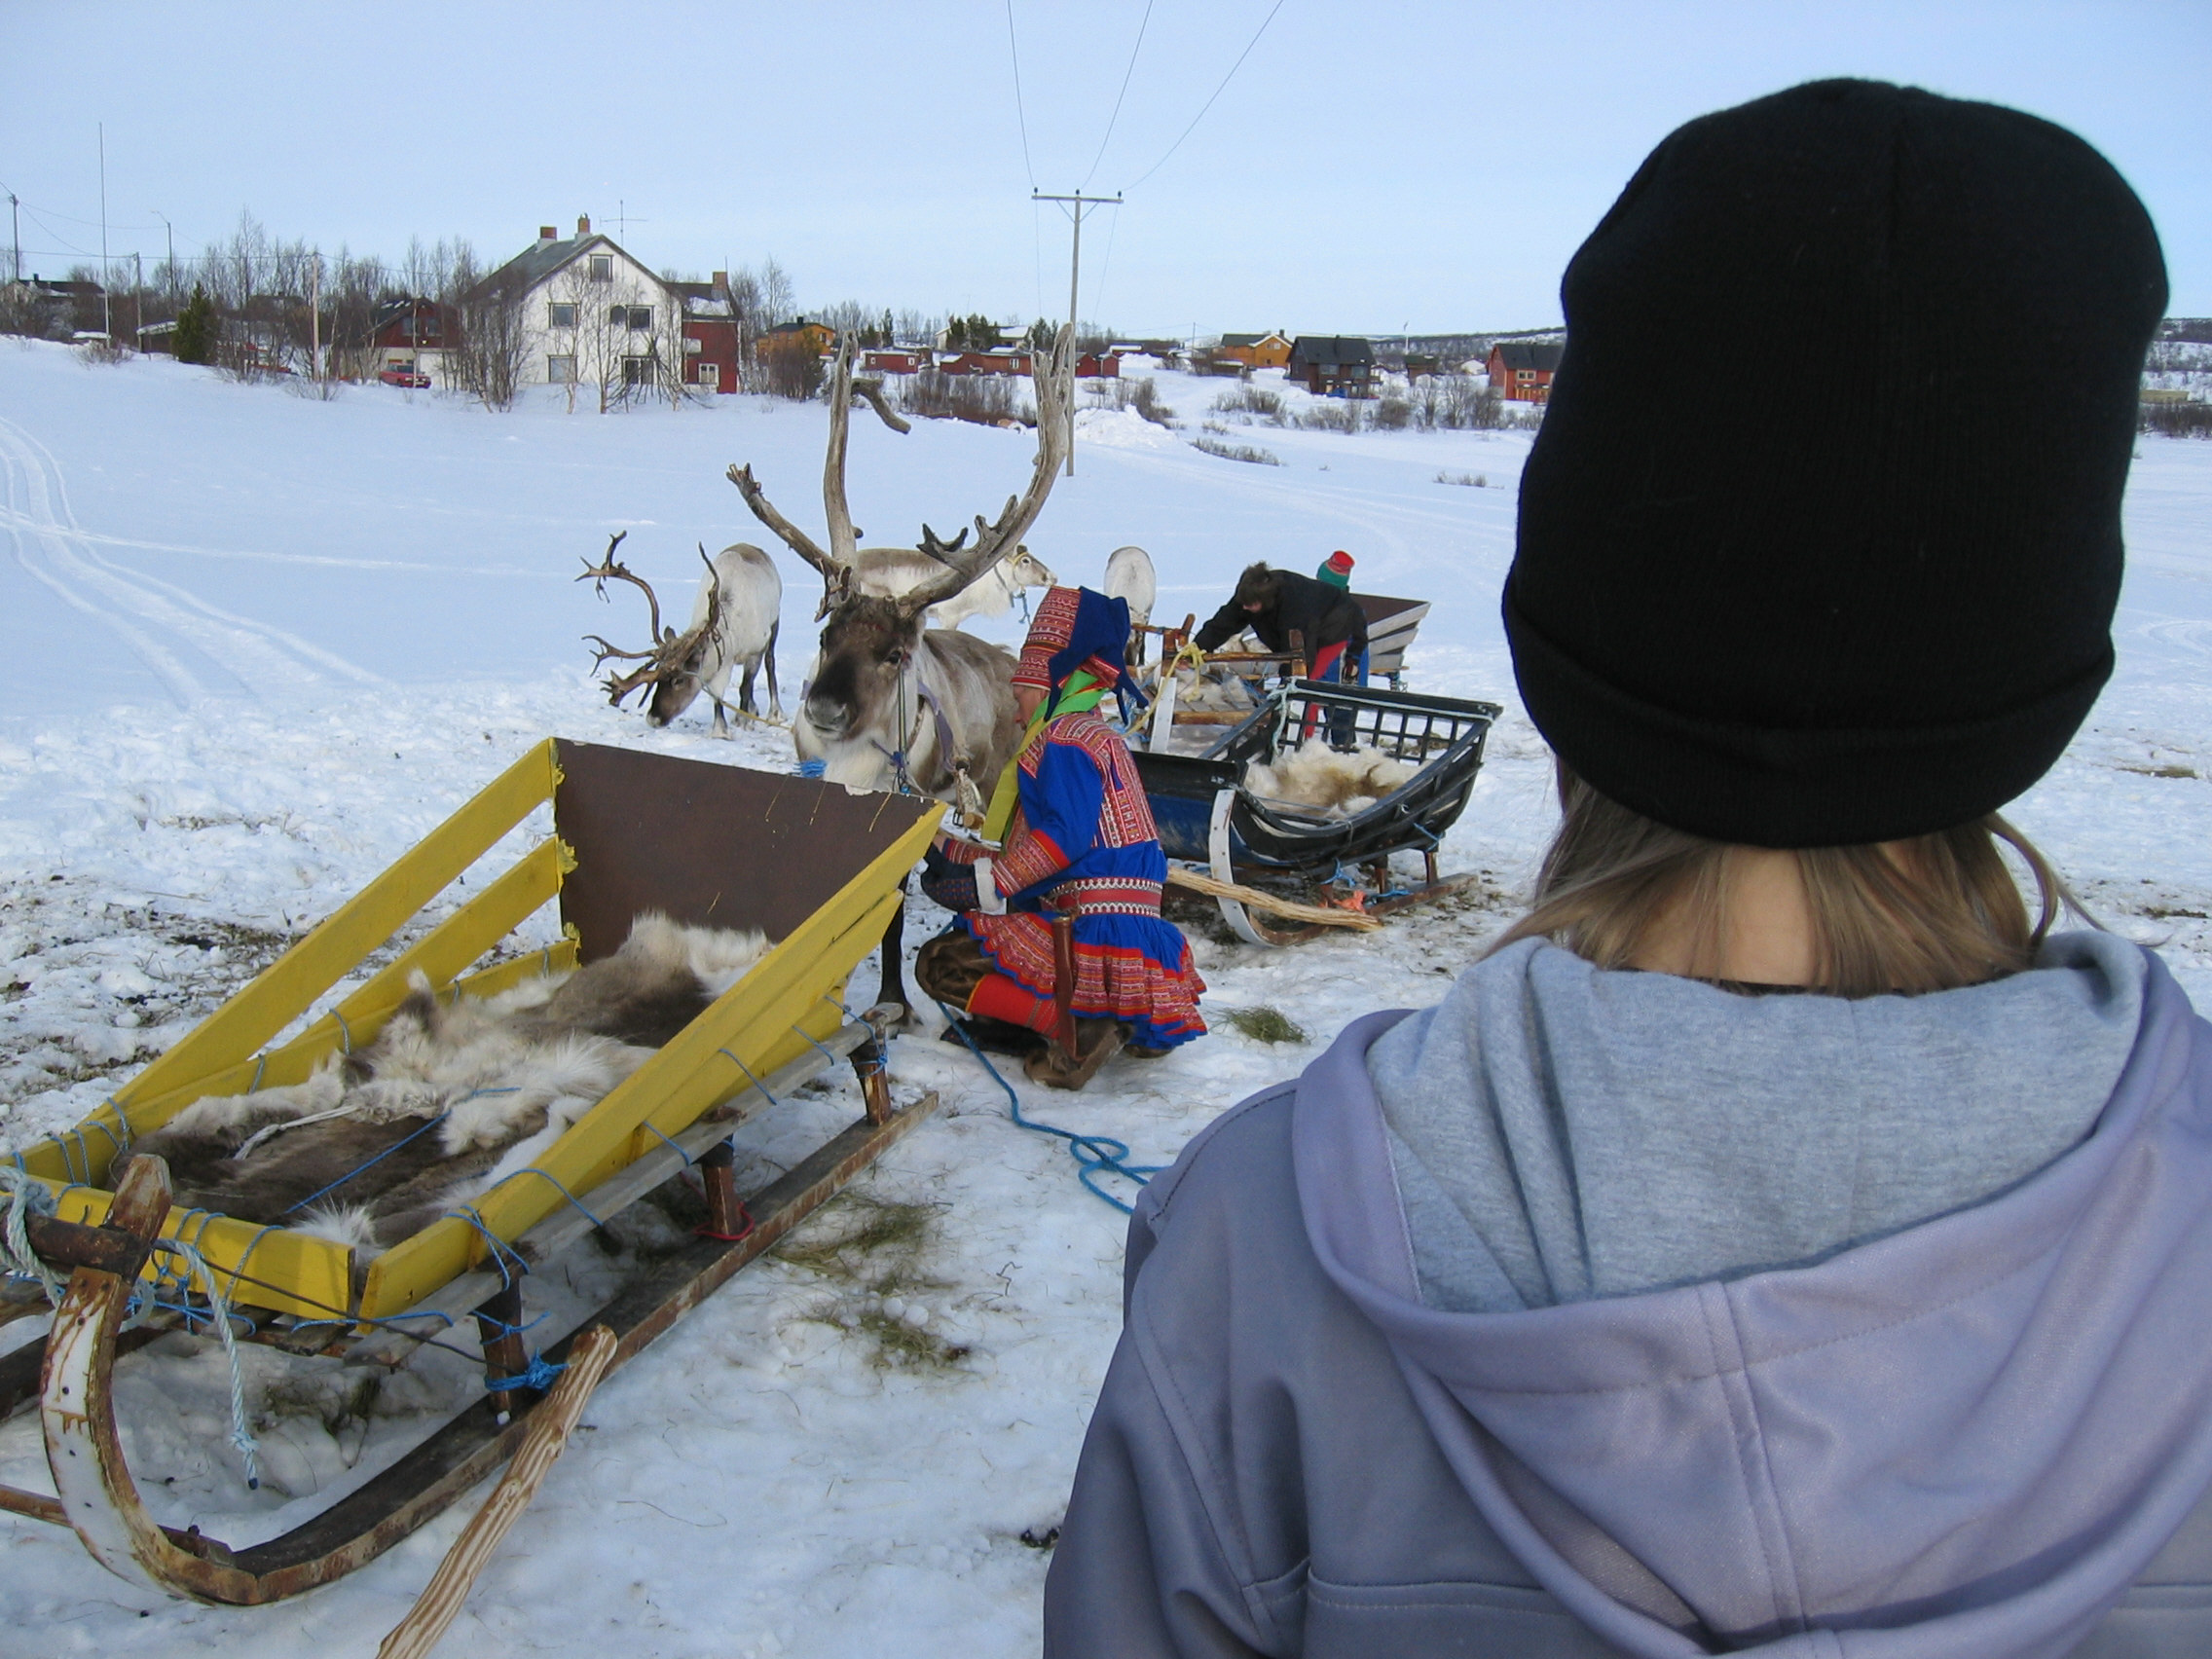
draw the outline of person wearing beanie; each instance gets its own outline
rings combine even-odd
[[[1835,80],[1696,119],[1660,142],[1568,265],[1562,291],[1568,342],[1524,480],[1503,620],[1526,710],[1554,751],[1562,817],[1525,913],[1432,1009],[1363,1016],[1309,1070],[1219,1118],[1139,1199],[1125,1253],[1125,1327],[1092,1419],[1046,1589],[1046,1652],[1056,1656],[1435,1655],[1661,1659],[1718,1652],[1850,1659],[2192,1659],[2212,1642],[2212,1035],[2154,953],[2097,930],[2056,931],[2065,886],[2000,811],[2056,760],[2108,677],[2137,375],[2166,296],[2157,234],[2126,182],[2080,137],[2024,113],[1875,83]],[[1651,417],[1685,337],[1723,353],[1725,400],[1700,423]],[[2005,849],[2041,892],[2032,920]]]
[[[1315,571],[1315,579],[1327,585],[1348,592],[1351,571],[1355,562],[1347,552],[1340,549],[1333,552]]]
[[[1118,1051],[1153,1058],[1206,1033],[1198,1004],[1204,989],[1182,933],[1160,914],[1166,870],[1145,790],[1124,741],[1094,710],[1122,682],[1129,626],[1127,603],[1088,589],[1054,587],[1040,602],[1013,679],[1026,738],[994,793],[982,830],[994,853],[966,841],[942,840],[928,853],[922,891],[956,914],[952,927],[918,953],[915,977],[925,992],[961,1014],[969,1037],[1021,1054],[1029,1078],[1052,1088],[1081,1088]],[[1059,968],[1050,915],[1072,915],[1074,1054],[1054,1043]]]

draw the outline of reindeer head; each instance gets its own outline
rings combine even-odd
[[[894,600],[856,594],[850,577],[858,543],[846,499],[844,474],[852,399],[863,396],[897,432],[911,428],[884,403],[878,383],[852,380],[849,343],[840,346],[830,388],[830,425],[823,485],[830,547],[827,552],[775,509],[748,466],[731,465],[727,474],[755,515],[825,577],[820,659],[806,700],[804,718],[824,739],[832,740],[891,728],[891,749],[904,744],[895,704],[900,677],[919,648],[927,608],[956,595],[1010,556],[1023,561],[1021,580],[1050,586],[1053,577],[1018,543],[1041,510],[1068,450],[1067,411],[1072,387],[1072,329],[1064,327],[1051,354],[1037,360],[1038,449],[1028,489],[1020,498],[1011,498],[995,522],[975,516],[973,545],[967,529],[945,542],[925,523],[918,547],[942,569]]]
[[[626,674],[610,673],[602,682],[616,707],[631,691],[651,687],[645,716],[652,726],[663,726],[683,711],[697,695],[706,648],[720,620],[720,597],[714,569],[701,544],[699,554],[706,567],[708,605],[698,623],[681,634],[661,624],[656,596],[647,582],[615,559],[614,554],[627,532],[614,534],[599,565],[588,564],[576,580],[592,579],[598,596],[605,602],[608,579],[626,581],[644,590],[650,609],[649,632],[652,644],[643,650],[623,649],[593,634],[583,637],[597,646],[596,667],[612,659],[640,661],[641,665]]]

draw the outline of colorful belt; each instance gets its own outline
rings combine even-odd
[[[1059,884],[1045,895],[1045,903],[1054,910],[1078,916],[1108,914],[1160,916],[1163,883],[1132,878],[1079,878]]]

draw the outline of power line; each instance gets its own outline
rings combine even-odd
[[[1229,84],[1282,7],[1284,0],[1275,0],[1275,4],[1206,103],[1161,158],[1129,187],[1134,188],[1144,183],[1166,163],[1204,117]]]
[[[1028,142],[1017,48],[1012,0],[1006,0],[1006,12],[1016,99],[1017,112],[1025,169],[1031,183],[1033,194],[1037,189]]]
[[[1154,0],[1146,0],[1146,6],[1114,108],[1097,153],[1079,189],[1088,185],[1094,174],[1110,141],[1142,45]]]

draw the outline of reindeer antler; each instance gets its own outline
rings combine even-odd
[[[966,530],[948,543],[940,541],[925,523],[920,549],[946,566],[943,574],[928,577],[895,602],[907,618],[963,591],[1014,550],[1042,510],[1068,451],[1067,412],[1073,389],[1073,324],[1062,324],[1050,352],[1039,354],[1033,364],[1038,419],[1038,451],[1029,486],[1020,498],[1010,497],[996,522],[986,522],[979,513],[975,519],[976,546],[963,552]]]
[[[909,424],[890,410],[878,380],[854,381],[851,374],[851,340],[849,334],[840,341],[828,394],[830,420],[824,472],[824,499],[830,545],[828,552],[793,524],[769,501],[748,466],[730,465],[726,474],[756,517],[826,579],[822,614],[849,590],[850,568],[857,549],[857,534],[851,520],[845,487],[845,465],[852,397],[857,394],[866,399],[889,427],[903,434],[910,431]]]
[[[588,634],[582,638],[596,646],[595,670],[611,659],[645,660],[642,666],[626,675],[609,675],[602,683],[609,695],[609,702],[618,707],[628,693],[659,682],[669,671],[686,659],[701,638],[712,632],[719,617],[720,600],[713,567],[700,543],[699,553],[708,570],[708,610],[700,624],[680,636],[660,624],[657,597],[648,583],[613,557],[627,531],[613,535],[599,566],[589,565],[575,580],[594,579],[596,592],[604,603],[607,579],[626,580],[645,591],[650,609],[651,645],[641,651],[615,646],[600,635]]]

